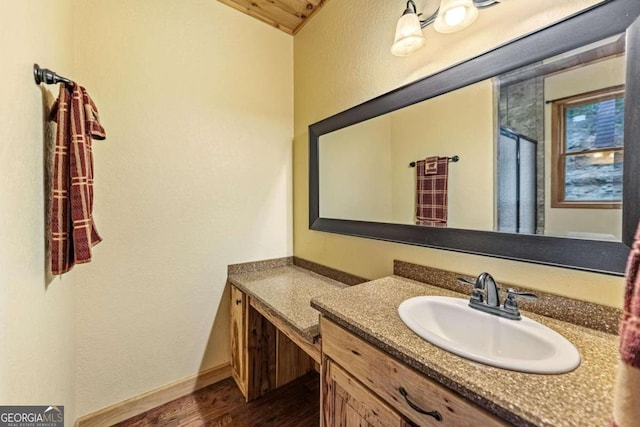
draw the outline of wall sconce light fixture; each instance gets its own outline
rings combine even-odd
[[[413,0],[408,0],[402,16],[398,21],[396,29],[395,39],[390,52],[397,56],[406,56],[416,51],[424,45],[424,40],[422,29],[433,23],[436,31],[442,33],[450,33],[462,30],[470,25],[477,19],[478,9],[484,8],[498,4],[499,0],[441,0],[440,6],[433,15],[424,20],[419,19],[422,14],[417,13],[416,5]]]

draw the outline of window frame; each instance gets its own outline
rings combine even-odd
[[[600,152],[624,152],[624,146],[601,149],[582,150],[568,154],[564,151],[566,147],[565,134],[565,118],[567,108],[574,107],[619,98],[625,96],[625,85],[621,84],[551,101],[552,107],[551,119],[552,127],[551,193],[551,208],[558,208],[622,209],[622,201],[611,202],[607,201],[565,201],[565,157],[573,155],[581,155]]]

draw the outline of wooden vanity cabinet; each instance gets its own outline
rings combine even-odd
[[[307,343],[290,327],[271,313],[265,306],[230,283],[230,335],[232,376],[247,402],[257,398],[304,375],[314,369],[314,358],[305,352],[305,349],[318,355],[315,359],[319,361],[319,348]]]
[[[322,422],[325,427],[375,426],[444,426],[493,427],[509,425],[478,406],[388,355],[372,345],[323,317],[321,321],[321,331],[323,342],[322,374],[321,381]]]
[[[248,317],[248,307],[246,295],[234,286],[230,284],[230,329],[231,351],[231,360],[232,376],[245,398],[247,397],[247,346],[247,330],[245,322]]]

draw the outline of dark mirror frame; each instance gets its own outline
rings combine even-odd
[[[309,126],[309,229],[427,247],[622,276],[640,214],[640,18],[640,0],[611,0],[585,10],[562,21],[506,44],[489,52],[390,92]],[[623,219],[622,242],[603,241],[458,229],[334,219],[319,217],[319,137],[323,135],[440,95],[582,46],[626,32],[625,149],[623,168]]]

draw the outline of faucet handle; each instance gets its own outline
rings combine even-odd
[[[476,286],[476,282],[466,279],[462,277],[458,277],[457,280],[458,283],[466,285],[475,286]]]
[[[464,285],[473,286],[473,291],[471,295],[471,300],[477,302],[482,303],[484,300],[482,284],[477,280],[475,281],[471,281],[461,277],[457,277],[457,282]]]
[[[507,298],[511,298],[512,299],[515,297],[531,300],[535,300],[539,298],[536,294],[529,292],[522,292],[516,291],[512,288],[508,288],[507,291]]]
[[[532,293],[528,292],[522,292],[516,291],[512,288],[508,288],[506,292],[506,296],[504,304],[504,311],[512,313],[517,316],[518,320],[520,318],[520,314],[518,304],[516,298],[528,299],[529,300],[534,300],[538,299],[538,296]]]

